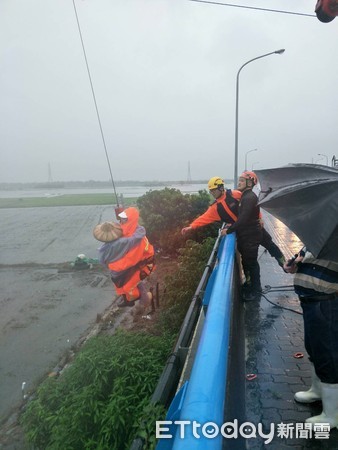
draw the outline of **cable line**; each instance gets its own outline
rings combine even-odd
[[[316,17],[316,15],[314,14],[309,14],[293,12],[289,11],[277,10],[265,8],[255,7],[225,3],[218,2],[206,0],[187,0],[193,2],[209,4],[221,6],[225,6],[238,8],[255,10],[285,14],[296,15],[308,17]]]
[[[91,76],[88,62],[81,30],[75,3],[75,0],[73,0],[73,4],[79,32],[81,42],[84,56],[88,74],[89,79],[92,93],[96,111],[97,116],[104,148],[108,165],[114,192],[116,199],[117,207],[119,207],[119,203],[117,194],[113,177],[110,163],[106,144],[102,126],[100,117],[97,103],[93,85]]]

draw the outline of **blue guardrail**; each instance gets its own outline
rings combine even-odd
[[[227,378],[228,356],[230,333],[231,291],[235,253],[235,235],[232,234],[222,239],[218,252],[218,262],[211,277],[210,277],[206,291],[208,297],[204,303],[207,307],[206,317],[190,378],[182,387],[173,400],[168,411],[166,420],[159,424],[158,433],[160,438],[156,450],[222,450],[222,437],[220,432],[216,435],[214,423],[220,428],[224,420]]]

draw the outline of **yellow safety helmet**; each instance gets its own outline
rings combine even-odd
[[[209,180],[208,185],[208,189],[210,190],[219,188],[224,187],[224,181],[219,177],[213,177]]]

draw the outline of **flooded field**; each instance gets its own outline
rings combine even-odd
[[[0,258],[0,281],[1,285],[0,304],[0,421],[7,417],[13,407],[20,403],[24,393],[29,392],[41,378],[54,369],[60,358],[86,331],[95,322],[97,314],[101,313],[110,305],[114,294],[110,280],[100,266],[96,265],[90,270],[74,270],[71,265],[78,254],[82,253],[91,258],[96,258],[99,244],[92,236],[92,229],[99,222],[113,218],[114,214],[110,206],[86,206],[80,207],[2,209],[0,228],[2,239],[2,248]],[[22,393],[23,382],[26,389]]]
[[[113,188],[105,188],[89,189],[80,188],[76,189],[64,188],[54,188],[44,189],[38,188],[40,189],[22,190],[0,190],[0,198],[16,198],[39,197],[52,197],[73,194],[71,195],[82,194],[111,194],[114,196]],[[117,187],[116,190],[118,196],[122,196],[128,198],[140,197],[150,190],[161,190],[166,187],[180,190],[184,194],[189,194],[198,193],[199,190],[207,189],[207,184],[193,183],[186,184],[182,183],[178,183],[176,184],[171,184],[166,186],[162,185],[156,185],[152,184],[148,186],[125,186]],[[227,185],[227,187],[231,187],[233,185]]]

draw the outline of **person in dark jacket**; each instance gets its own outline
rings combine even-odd
[[[242,265],[246,280],[243,292],[243,298],[247,301],[256,300],[260,298],[261,285],[260,276],[260,267],[258,261],[258,249],[263,237],[263,233],[260,218],[260,209],[258,205],[258,198],[252,190],[257,183],[257,177],[253,172],[245,171],[240,176],[238,180],[238,190],[242,192],[242,196],[240,201],[237,221],[221,232],[222,235],[230,234],[236,231],[237,239],[237,246],[242,258]]]
[[[296,392],[294,398],[298,403],[310,403],[322,400],[322,414],[305,419],[307,423],[317,424],[322,423],[328,423],[331,428],[338,428],[338,295],[338,262],[317,258],[304,247],[297,255],[285,264],[284,268],[286,272],[295,273],[294,282],[294,289],[299,298],[303,312],[304,332],[304,342],[311,364],[311,372],[312,384],[309,390]]]
[[[235,190],[225,189],[223,180],[219,177],[212,177],[208,183],[208,190],[215,200],[205,213],[196,218],[189,226],[183,228],[180,232],[184,235],[189,232],[200,227],[219,221],[221,221],[229,225],[234,224],[238,218],[240,201],[243,194],[240,190]],[[282,268],[285,262],[285,258],[278,246],[273,242],[272,238],[268,232],[264,227],[261,220],[261,214],[259,213],[259,220],[261,228],[260,234],[261,238],[259,244],[263,246],[278,263]],[[251,196],[255,204],[257,205],[257,198],[253,192]],[[255,185],[257,182],[257,178],[255,174],[251,172],[256,180]],[[248,284],[246,281],[243,288],[247,288]],[[247,271],[246,277],[248,282],[249,273]],[[256,285],[260,289],[260,283]],[[253,259],[257,260],[257,256]]]

